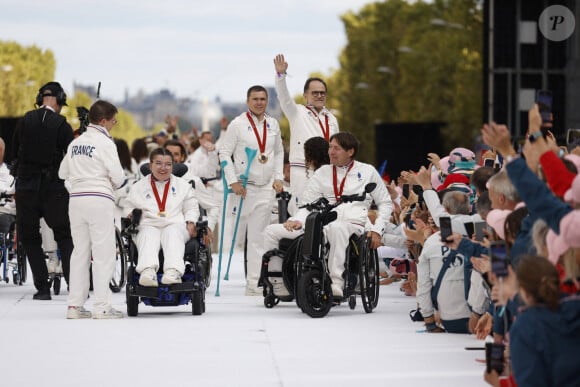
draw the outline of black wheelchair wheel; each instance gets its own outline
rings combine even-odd
[[[353,294],[349,296],[348,303],[350,309],[353,310],[356,308],[356,295]]]
[[[122,288],[126,282],[126,272],[127,260],[123,242],[121,234],[117,228],[116,230],[116,264],[114,273],[109,285],[112,292],[116,293],[120,292]]]
[[[60,294],[61,282],[61,277],[57,275],[53,277],[52,283],[53,291],[55,295],[59,295]]]
[[[133,285],[134,277],[134,271],[135,271],[134,267],[129,267],[127,271],[127,277],[130,281],[126,287],[126,293],[127,315],[133,317],[138,316],[138,311],[139,297],[135,296],[131,294],[131,289],[135,286]]]
[[[371,313],[378,303],[379,293],[379,278],[378,259],[375,250],[369,249],[369,240],[365,240],[360,244],[359,253],[360,251],[359,280],[360,292],[362,304],[365,312],[367,313]]]
[[[20,280],[20,274],[17,272],[13,272],[13,283],[16,285],[22,285],[21,281]]]
[[[21,285],[26,282],[27,276],[27,258],[25,254],[21,244],[19,243],[18,242],[16,253],[18,269],[20,276],[19,281],[19,285]]]
[[[304,313],[314,318],[320,318],[326,316],[332,306],[332,293],[329,279],[323,280],[323,274],[318,270],[311,270],[304,273],[298,281],[297,292],[297,302]]]
[[[269,294],[264,297],[264,304],[266,308],[270,309],[272,308],[280,302],[280,298],[273,294]]]
[[[204,305],[203,294],[201,290],[195,290],[192,294],[192,314],[195,315],[200,315],[203,313],[204,309]]]
[[[211,282],[212,259],[211,248],[211,246],[207,245],[201,252],[200,250],[200,258],[204,258],[201,254],[205,255],[205,262],[203,276],[206,290],[210,286]]]

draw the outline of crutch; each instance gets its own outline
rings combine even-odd
[[[238,211],[235,224],[232,242],[230,249],[229,258],[226,273],[223,280],[228,280],[231,261],[235,245],[236,238],[241,214],[242,210],[243,201],[243,197],[241,197]],[[250,168],[253,160],[257,154],[257,150],[246,147],[245,150],[247,157],[247,163],[246,170],[244,174],[239,176],[242,182],[242,186],[246,189]]]
[[[224,194],[223,201],[223,207],[221,221],[220,241],[219,248],[218,271],[217,280],[217,284],[215,296],[220,296],[219,289],[220,285],[221,267],[222,259],[223,239],[225,223],[225,215],[227,203],[228,194],[232,191],[228,187],[224,171],[227,161],[223,160],[220,164],[222,173],[221,174],[223,185],[223,190]]]

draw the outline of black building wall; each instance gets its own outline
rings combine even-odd
[[[514,135],[524,135],[527,129],[527,110],[519,110],[521,89],[549,89],[553,94],[554,134],[563,141],[567,128],[580,127],[580,110],[574,105],[580,93],[580,74],[577,57],[578,47],[578,30],[580,26],[578,18],[579,0],[484,0],[484,26],[486,30],[484,36],[484,123],[489,120],[488,108],[490,72],[493,76],[493,121],[507,124]],[[550,41],[537,29],[536,44],[520,43],[520,22],[537,22],[542,11],[550,5],[564,5],[576,16],[576,30],[569,39],[560,42]],[[489,25],[493,20],[493,68],[489,64]],[[493,15],[490,14],[490,4],[493,9]]]

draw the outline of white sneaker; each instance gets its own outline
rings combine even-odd
[[[263,296],[263,290],[253,286],[247,285],[246,284],[245,292],[245,296]]]
[[[57,273],[60,262],[60,261],[57,256],[49,256],[49,258],[47,264],[48,273],[50,274]]]
[[[123,318],[123,313],[111,307],[110,309],[97,312],[96,312],[92,315],[93,319],[116,319]]]
[[[343,291],[342,286],[333,283],[331,284],[332,294],[333,296],[342,298],[343,296]]]
[[[69,319],[79,319],[90,318],[92,317],[92,313],[83,307],[68,306],[67,311],[66,318]]]
[[[139,281],[139,285],[146,287],[157,287],[158,285],[157,278],[157,274],[153,268],[145,268],[140,274]]]
[[[163,275],[161,279],[161,283],[167,285],[182,283],[182,278],[181,280],[182,275],[175,269],[168,269]]]

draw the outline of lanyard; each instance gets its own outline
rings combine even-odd
[[[322,131],[323,135],[327,142],[329,142],[330,137],[329,132],[330,134],[329,127],[329,123],[328,114],[325,114],[325,127],[323,126],[321,121],[317,113],[310,106],[306,106],[307,109],[311,111],[318,120],[319,125]]]
[[[338,201],[341,197],[343,192],[346,179],[347,175],[354,165],[354,160],[353,160],[350,165],[349,165],[343,178],[340,184],[340,188],[337,187],[337,167],[333,165],[333,186],[334,190],[335,198]]]
[[[163,199],[161,200],[157,189],[155,181],[152,175],[151,176],[151,184],[152,188],[157,204],[159,211],[158,215],[162,217],[166,216],[165,215],[165,209],[169,188],[170,184],[170,180],[169,178],[165,184],[163,195]]]
[[[258,143],[258,146],[261,154],[265,153],[266,142],[267,136],[267,124],[266,119],[264,116],[263,134],[262,139],[263,137],[263,143],[261,140],[259,135],[258,130],[249,112],[246,112],[246,115],[251,125]]]

